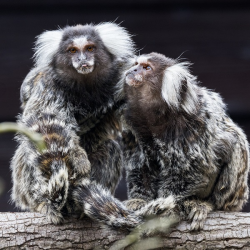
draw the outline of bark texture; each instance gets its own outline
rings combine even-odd
[[[116,230],[109,230],[105,228],[87,218],[80,220],[72,220],[61,225],[57,226],[50,224],[42,214],[36,213],[0,213],[0,249],[88,249],[92,249],[96,247],[101,247],[107,250],[116,241],[123,238],[125,234]],[[182,222],[174,229],[170,235],[163,235],[164,249],[188,249],[192,250],[199,249],[250,249],[250,213],[229,213],[219,212],[210,214],[204,226],[204,230],[199,232],[189,232],[189,224],[186,222]]]

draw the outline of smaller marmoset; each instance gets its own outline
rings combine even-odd
[[[124,89],[127,100],[126,108],[124,112],[124,128],[123,134],[124,150],[124,159],[127,170],[128,193],[129,199],[126,203],[127,207],[133,210],[137,210],[137,214],[146,215],[154,214],[177,215],[181,219],[191,219],[191,230],[197,230],[202,228],[208,213],[215,210],[240,211],[248,199],[248,187],[247,183],[249,168],[249,146],[245,134],[226,114],[225,105],[220,95],[198,85],[196,77],[189,72],[189,63],[172,59],[156,53],[138,56],[135,65],[126,72],[126,82]]]

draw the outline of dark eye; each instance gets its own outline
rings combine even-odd
[[[76,48],[70,48],[69,51],[71,53],[76,53],[77,49],[76,51]]]
[[[94,47],[92,46],[88,46],[87,49],[90,53],[91,52],[94,50]]]
[[[135,62],[135,65],[138,65],[138,62]]]
[[[152,68],[148,65],[143,67],[143,68],[147,70],[151,70]]]

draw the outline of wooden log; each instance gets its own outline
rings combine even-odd
[[[0,213],[0,249],[88,249],[92,249],[96,247],[100,247],[104,249],[109,249],[116,241],[125,237],[124,233],[117,230],[109,230],[103,227],[87,218],[80,220],[73,220],[65,222],[63,225],[56,226],[48,223],[44,215],[37,213]],[[164,247],[161,249],[188,249],[192,250],[199,249],[250,249],[250,213],[231,213],[217,212],[209,215],[202,231],[198,232],[189,232],[189,222],[182,222],[172,231],[170,235],[162,235]]]

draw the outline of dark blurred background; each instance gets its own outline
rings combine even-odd
[[[250,139],[250,84],[249,80],[250,66],[250,1],[236,0],[130,0],[123,1],[115,0],[93,0],[89,1],[77,0],[62,0],[58,1],[46,0],[41,1],[23,0],[1,0],[0,7],[0,121],[15,121],[16,115],[20,112],[19,91],[24,78],[32,66],[32,59],[34,42],[37,35],[46,30],[53,30],[66,25],[84,24],[92,22],[96,23],[116,20],[129,30],[133,34],[138,49],[141,49],[141,53],[148,53],[154,51],[162,53],[173,58],[177,58],[184,52],[181,57],[190,60],[193,64],[192,71],[199,79],[203,85],[220,93],[228,105],[229,114],[245,131]],[[0,177],[4,186],[4,191],[0,197],[0,211],[16,211],[14,205],[10,204],[11,174],[9,167],[9,163],[17,144],[13,140],[13,134],[0,135]],[[117,197],[126,199],[126,190],[125,181],[122,180],[116,193]],[[245,211],[250,211],[250,205],[245,206]]]

